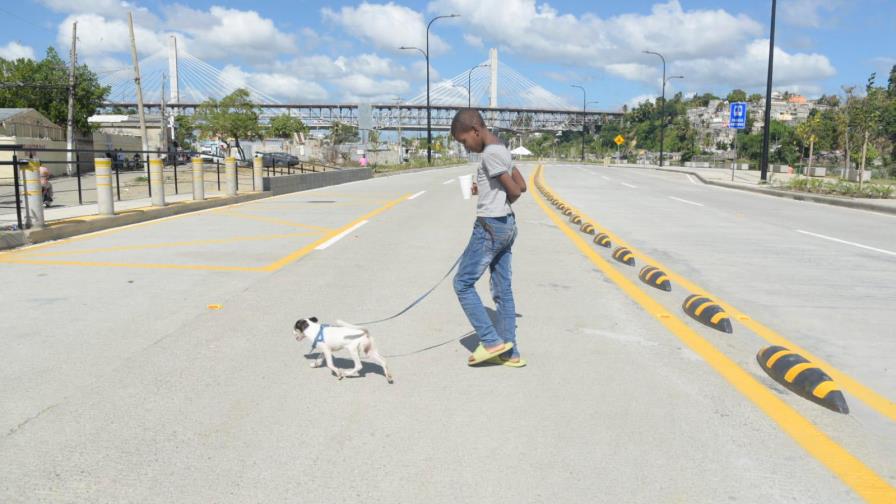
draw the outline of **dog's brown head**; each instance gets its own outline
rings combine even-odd
[[[312,323],[317,324],[319,320],[315,317],[311,317],[307,319],[301,319],[297,320],[294,326],[294,334],[297,341],[302,341],[303,338],[307,336],[305,332]]]

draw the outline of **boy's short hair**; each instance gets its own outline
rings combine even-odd
[[[462,133],[471,130],[474,126],[482,128],[486,127],[484,120],[478,110],[473,108],[462,108],[457,112],[452,121],[450,133],[451,133],[452,137],[459,133]]]

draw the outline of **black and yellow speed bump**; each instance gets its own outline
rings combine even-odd
[[[562,214],[565,216],[571,216],[573,213],[573,209],[568,206],[564,206],[566,207],[562,210]]]
[[[769,346],[759,351],[756,357],[760,366],[769,376],[792,392],[806,399],[839,413],[848,414],[849,408],[842,393],[829,375],[800,355],[780,346]]]
[[[671,292],[671,284],[668,277],[665,272],[653,266],[646,266],[639,272],[639,279],[646,284],[667,292]]]
[[[573,224],[577,225],[582,224],[583,221],[580,215],[576,214],[575,214],[570,217],[570,222]]]
[[[589,222],[584,222],[580,227],[580,231],[587,234],[592,235],[596,234],[595,233],[595,228],[593,224]]]
[[[566,210],[568,208],[565,203],[559,202],[558,200],[558,203],[557,208],[562,212]]]
[[[608,235],[604,233],[598,233],[595,237],[593,241],[596,244],[603,247],[610,248],[612,245],[611,241]]]
[[[707,326],[720,331],[732,334],[733,330],[729,317],[722,307],[717,304],[707,297],[694,294],[687,297],[682,305],[682,309],[691,317]]]
[[[634,254],[626,247],[619,247],[613,252],[612,257],[617,261],[630,266],[635,266]]]

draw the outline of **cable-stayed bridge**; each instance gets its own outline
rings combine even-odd
[[[285,103],[253,86],[246,80],[217,68],[177,47],[172,37],[168,54],[156,54],[140,61],[144,105],[149,113],[158,112],[163,105],[180,113],[191,114],[204,101],[211,98],[219,100],[238,88],[247,88],[253,103],[260,108],[264,119],[283,114],[297,116],[312,129],[326,129],[337,123],[383,130],[425,130],[427,126],[426,91],[402,102],[364,104],[338,103]],[[490,58],[471,70],[431,85],[429,110],[433,129],[447,130],[457,109],[470,105],[479,108],[490,127],[518,131],[562,130],[581,129],[583,118],[588,124],[604,123],[621,114],[617,112],[595,111],[582,111],[498,60],[497,51],[492,49]],[[106,109],[136,107],[136,88],[131,68],[104,74],[102,84],[112,87]]]

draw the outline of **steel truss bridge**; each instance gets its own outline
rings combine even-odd
[[[583,111],[518,108],[479,108],[489,127],[510,131],[557,131],[582,129]],[[354,104],[259,104],[263,119],[285,114],[300,118],[304,123],[313,129],[329,129],[336,123],[359,127],[359,106]],[[383,130],[425,131],[427,127],[426,106],[410,104],[373,104],[371,108],[374,129]],[[459,106],[432,105],[431,110],[431,120],[433,130],[447,131]],[[601,125],[622,116],[621,112],[586,111],[584,117],[587,125]],[[173,109],[188,115],[194,113],[200,104],[194,103],[166,104],[166,108]],[[110,102],[103,106],[110,111],[115,108],[136,109],[136,103],[120,103]],[[160,114],[160,103],[145,103],[144,107],[147,114]]]

